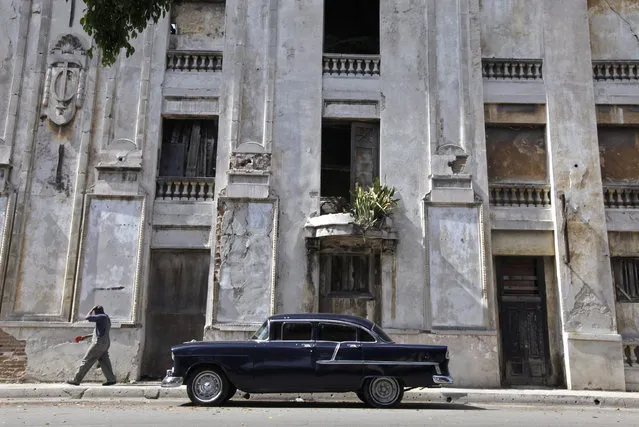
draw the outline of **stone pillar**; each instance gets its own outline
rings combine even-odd
[[[555,247],[559,296],[562,319],[566,381],[569,389],[625,390],[621,340],[617,332],[614,293],[609,256],[608,238],[602,193],[591,62],[587,5],[586,0],[546,1],[544,16],[544,79],[547,94],[548,138],[555,226]]]
[[[430,190],[424,202],[430,291],[430,327],[434,329],[453,329],[458,328],[485,329],[493,327],[486,280],[490,273],[490,262],[485,256],[489,243],[486,235],[488,228],[484,213],[488,203],[488,190],[483,127],[475,125],[483,122],[483,101],[481,73],[481,53],[479,39],[479,6],[477,0],[429,1],[429,44],[432,50],[429,56],[430,94]]]
[[[277,235],[278,199],[272,196],[271,186],[273,138],[273,111],[276,57],[278,41],[278,0],[231,0],[226,2],[226,14],[223,76],[225,93],[220,121],[216,180],[217,224],[213,229],[214,255],[211,261],[211,285],[205,337],[216,338],[218,329],[226,329],[230,323],[236,329],[251,329],[274,311],[275,261],[275,240]]]

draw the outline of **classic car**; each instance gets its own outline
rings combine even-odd
[[[362,401],[372,407],[393,407],[400,403],[406,389],[418,387],[435,387],[453,382],[448,370],[449,354],[446,346],[397,344],[375,323],[357,316],[324,314],[290,314],[270,316],[248,341],[205,342],[201,341],[189,342],[171,347],[173,363],[162,382],[162,387],[175,387],[185,384],[188,396],[194,404],[212,406],[224,404],[239,390],[248,393],[319,392],[355,392]]]

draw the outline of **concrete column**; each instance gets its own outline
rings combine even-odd
[[[430,189],[424,205],[430,291],[430,327],[437,329],[463,328],[486,329],[494,327],[490,309],[486,277],[490,276],[490,262],[485,256],[490,245],[486,235],[488,228],[485,212],[488,200],[485,148],[483,127],[475,125],[483,122],[483,99],[481,73],[481,51],[479,39],[479,3],[475,0],[429,1],[429,67],[430,83],[429,94],[430,116]]]
[[[586,0],[546,0],[544,17],[544,78],[547,96],[547,122],[553,205],[556,224],[555,240],[559,303],[562,320],[566,381],[569,389],[589,389],[624,390],[624,372],[621,348],[621,339],[617,332],[614,294],[609,257],[608,239],[603,200],[598,147],[591,62],[587,4]]]

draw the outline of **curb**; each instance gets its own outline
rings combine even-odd
[[[550,390],[486,389],[465,389],[436,388],[432,389],[417,389],[406,391],[403,402],[410,403],[455,404],[459,405],[480,404],[512,404],[535,405],[592,406],[611,408],[639,408],[639,393],[623,392]],[[44,383],[42,384],[0,384],[0,399],[22,400],[41,399],[97,400],[110,399],[170,400],[188,401],[185,385],[175,388],[162,388],[158,385],[119,385],[106,387],[90,384],[77,386]],[[267,394],[251,394],[250,401],[258,402],[315,402],[320,403],[343,402],[360,402],[354,393],[269,393]],[[242,394],[238,393],[233,399],[242,402]]]

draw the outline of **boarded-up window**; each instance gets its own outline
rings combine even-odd
[[[543,126],[502,126],[488,125],[486,129],[486,145],[488,165],[488,178],[491,183],[521,182],[526,183],[537,183],[541,184],[547,182],[547,160],[546,156],[545,131]]]
[[[598,127],[598,133],[600,156],[602,179],[604,183],[624,183],[639,184],[639,170],[637,166],[639,163],[639,127],[603,126]]]
[[[338,121],[334,120],[324,120],[322,127],[321,189],[321,196],[325,198],[342,198],[349,202],[351,193],[357,183],[365,187],[371,186],[378,175],[379,154],[379,123]]]
[[[611,259],[614,284],[618,301],[626,301],[639,302],[639,258],[635,257],[615,257]]]
[[[320,267],[326,277],[329,281],[330,294],[334,295],[345,294],[363,294],[372,295],[373,284],[377,282],[380,266],[380,255],[375,253],[371,254],[354,254],[322,254],[320,258]]]
[[[163,126],[163,138],[160,157],[160,168],[159,175],[166,177],[215,177],[215,172],[217,141],[217,119],[164,119]]]

